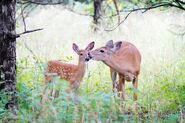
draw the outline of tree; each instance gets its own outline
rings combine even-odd
[[[15,113],[15,112],[17,108],[17,103],[15,93],[16,95],[16,33],[15,28],[16,24],[15,17],[15,7],[16,1],[14,0],[1,0],[0,5],[0,66],[1,64],[0,73],[0,77],[3,84],[1,84],[1,90],[5,90],[9,97],[9,100],[5,107]]]
[[[96,31],[98,29],[98,25],[100,25],[100,20],[102,13],[102,4],[103,0],[94,0],[94,14],[93,18],[95,26],[94,30]]]

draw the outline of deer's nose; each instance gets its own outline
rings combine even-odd
[[[92,57],[90,53],[91,52],[88,52],[88,56],[91,60]]]

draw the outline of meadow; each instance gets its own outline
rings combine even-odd
[[[93,33],[92,26],[92,18],[76,14],[65,9],[59,6],[41,7],[35,10],[30,16],[26,18],[27,28],[33,29],[36,28],[44,28],[44,30],[29,34],[23,36],[17,40],[17,84],[19,108],[18,116],[13,118],[12,122],[23,123],[31,122],[36,123],[75,123],[79,122],[86,123],[116,123],[129,122],[133,123],[138,122],[155,123],[185,123],[185,38],[181,34],[185,29],[185,22],[184,24],[185,13],[174,9],[160,11],[156,9],[143,14],[139,12],[134,13],[121,25],[115,31],[106,32],[102,27],[98,33]],[[93,61],[89,61],[85,76],[79,90],[78,100],[75,99],[73,93],[66,93],[65,90],[69,85],[66,81],[55,78],[55,83],[49,85],[46,91],[50,92],[50,87],[54,87],[60,90],[59,98],[49,100],[46,104],[40,106],[40,95],[45,87],[43,80],[44,78],[44,72],[47,66],[47,61],[53,59],[59,59],[64,62],[77,64],[78,59],[77,55],[72,49],[72,43],[78,44],[80,48],[85,48],[90,41],[95,41],[95,48],[102,46],[111,38],[115,41],[124,40],[131,42],[140,50],[142,57],[141,72],[139,78],[139,86],[138,90],[133,90],[132,83],[126,82],[126,99],[124,103],[125,107],[124,112],[120,106],[121,100],[112,91],[112,83],[110,77],[109,69],[104,63]],[[137,91],[139,97],[138,102],[138,111],[134,111],[133,91]],[[4,109],[0,107],[0,119],[6,120],[11,114]],[[21,31],[23,28],[21,19],[17,23],[17,32]],[[0,106],[6,103],[8,97],[4,97],[0,102]],[[126,13],[122,13],[121,18],[123,19]]]

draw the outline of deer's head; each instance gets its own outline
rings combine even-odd
[[[118,50],[119,50],[122,44],[121,40],[120,42],[113,43],[113,40],[111,40],[107,42],[105,46],[101,47],[89,52],[88,55],[90,59],[92,58],[93,60],[100,61],[104,61]]]

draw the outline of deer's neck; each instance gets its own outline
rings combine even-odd
[[[110,57],[106,57],[103,61],[105,64],[111,67],[112,67],[111,57],[109,56]]]
[[[113,56],[110,56],[106,58],[103,62],[110,67],[115,70],[120,71],[121,71],[120,66],[116,60]]]

